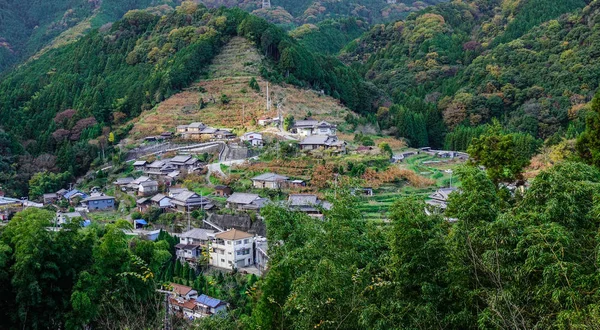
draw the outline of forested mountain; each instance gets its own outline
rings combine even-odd
[[[406,17],[410,13],[447,0],[427,0],[423,1],[407,0],[271,0],[271,9],[262,9],[262,1],[258,0],[201,0],[207,5],[213,7],[222,5],[229,6],[238,6],[270,21],[278,24],[297,25],[308,23],[317,23],[326,19],[346,17],[354,17],[370,23],[386,22]]]
[[[107,145],[108,132],[112,130],[118,140],[127,132],[127,126],[115,131],[126,119],[139,115],[141,111],[152,107],[201,76],[202,70],[219,51],[220,47],[235,34],[252,40],[269,59],[261,68],[262,75],[274,82],[287,82],[295,85],[311,87],[339,99],[350,108],[359,112],[370,112],[379,94],[373,86],[364,82],[357,73],[345,66],[337,59],[312,53],[290,37],[281,29],[239,9],[209,9],[186,1],[174,11],[162,16],[146,11],[131,11],[121,20],[112,25],[95,30],[79,41],[54,50],[8,74],[0,84],[0,122],[10,142],[3,155],[3,164],[19,163],[13,169],[2,173],[1,181],[9,189],[24,189],[31,174],[40,170],[67,171],[75,175],[83,174],[97,155],[98,151]],[[55,154],[48,162],[17,160],[18,156],[48,159],[48,153]],[[25,165],[33,167],[28,170]]]
[[[289,34],[300,42],[304,46],[311,51],[329,54],[336,54],[351,41],[359,37],[367,31],[368,26],[365,22],[351,18],[343,18],[335,20],[332,19],[323,21],[317,24],[305,24],[289,32]]]
[[[474,126],[487,122],[493,117],[502,118],[505,124],[515,130],[528,133],[540,138],[548,138],[567,126],[569,120],[577,117],[577,111],[590,100],[598,85],[598,71],[595,67],[597,29],[598,3],[594,1],[588,7],[582,0],[556,1],[531,0],[527,1],[456,1],[427,8],[423,12],[409,16],[407,20],[374,27],[360,39],[346,46],[342,58],[367,78],[389,93],[395,103],[416,110],[433,106],[441,112],[447,128],[451,131],[457,127]],[[385,127],[396,126],[388,111],[382,111],[379,120]]]
[[[33,1],[0,0],[0,72],[12,65],[32,55],[65,31],[78,25],[85,29],[98,27],[108,22],[112,22],[121,18],[129,10],[167,4],[172,6],[182,1],[176,0],[68,0]]]

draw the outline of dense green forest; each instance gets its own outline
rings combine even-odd
[[[251,0],[202,0],[203,3],[210,7],[226,6],[230,7],[237,6],[245,10],[249,11],[274,23],[282,24],[291,27],[309,23],[315,24],[328,19],[346,18],[353,17],[371,23],[387,22],[405,17],[412,12],[418,11],[446,0],[427,0],[423,1],[407,0],[388,1],[382,0],[271,0],[271,8],[263,9],[261,1]]]
[[[129,10],[166,4],[173,5],[181,1],[163,0],[105,0],[101,1],[73,0],[29,1],[1,0],[0,5],[0,73],[10,66],[19,62],[34,54],[63,32],[77,25],[88,21],[87,27],[98,27],[105,23],[117,21]]]
[[[366,23],[352,18],[344,18],[336,20],[326,20],[317,24],[305,24],[289,32],[290,35],[299,41],[301,45],[305,46],[309,51],[333,55],[338,53],[341,50],[351,41],[359,37],[366,32],[368,27]]]
[[[6,75],[0,83],[0,122],[9,143],[0,160],[1,165],[10,170],[1,174],[0,183],[7,190],[24,194],[29,178],[36,172],[47,170],[61,172],[70,171],[75,177],[84,174],[94,160],[98,158],[100,151],[111,146],[108,136],[112,129],[117,140],[127,133],[126,119],[135,117],[201,76],[203,69],[231,36],[240,35],[252,41],[268,57],[261,67],[262,75],[275,82],[283,82],[314,88],[339,99],[355,111],[365,113],[371,112],[379,93],[355,72],[336,59],[311,52],[280,29],[262,19],[238,9],[210,9],[188,2],[162,17],[147,11],[132,11],[111,26],[95,30],[79,41],[54,50]]]
[[[361,38],[346,46],[342,58],[392,97],[393,102],[426,116],[426,110],[433,106],[438,110],[450,133],[458,127],[472,127],[489,122],[493,118],[501,118],[504,125],[514,130],[544,139],[567,134],[571,138],[581,131],[584,117],[580,112],[598,87],[598,70],[594,69],[596,45],[593,41],[598,33],[596,25],[598,2],[592,2],[587,8],[584,1],[531,1],[493,1],[453,2],[430,7],[418,14],[412,14],[405,21],[375,26]],[[395,120],[384,117],[383,127],[395,127],[400,119],[396,116]]]

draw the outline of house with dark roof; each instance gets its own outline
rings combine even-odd
[[[209,230],[197,228],[194,228],[179,235],[180,243],[175,246],[176,250],[176,255],[179,260],[187,262],[195,266],[200,258],[201,260],[203,249],[207,249],[210,241],[213,238],[214,230]]]
[[[140,212],[145,212],[149,209],[151,205],[151,201],[150,198],[146,197],[143,197],[136,200],[136,202],[137,210]]]
[[[210,246],[210,265],[221,268],[230,269],[240,268],[250,266],[254,264],[254,235],[249,233],[234,229],[230,229],[230,230],[213,235],[215,237]]]
[[[235,192],[229,197],[226,202],[228,208],[236,210],[260,210],[269,200],[265,198],[261,198],[258,194],[244,193],[239,193]]]
[[[234,193],[231,187],[222,185],[219,185],[214,187],[215,191],[214,193],[216,196],[227,197]]]
[[[102,195],[98,196],[89,197],[83,200],[81,204],[85,205],[90,212],[97,211],[110,211],[115,210],[116,207],[115,198],[111,196]]]
[[[143,160],[139,160],[137,161],[136,161],[132,164],[135,170],[137,171],[141,171],[145,170],[145,168],[148,163],[147,161]]]
[[[253,188],[265,189],[263,188],[272,189],[278,189],[283,187],[286,183],[289,178],[287,176],[279,175],[274,173],[265,173],[257,176],[251,179],[253,183]]]
[[[155,207],[159,208],[163,210],[173,207],[171,203],[171,198],[166,196],[162,194],[157,194],[150,199],[150,204]]]
[[[322,210],[330,210],[332,206],[329,202],[323,201],[318,198],[317,195],[311,194],[290,194],[288,198],[288,205],[292,210],[302,212],[315,217],[323,217]]]
[[[141,196],[150,196],[156,194],[158,191],[158,186],[159,186],[158,182],[153,180],[148,180],[150,181],[141,182],[138,187],[138,195]]]
[[[134,178],[130,177],[127,177],[123,178],[117,178],[117,180],[113,182],[114,185],[120,188],[121,188],[128,185],[129,184],[134,181]]]
[[[441,188],[432,194],[427,197],[429,198],[426,202],[426,204],[434,208],[444,211],[447,208],[449,195],[459,189],[451,186],[450,188]]]
[[[48,204],[52,204],[56,202],[59,198],[58,194],[54,193],[46,193],[48,194],[43,194],[43,203],[47,205]]]
[[[186,190],[176,195],[172,198],[171,203],[175,206],[178,211],[183,212],[187,212],[198,209],[203,209],[208,210],[214,207],[214,204],[207,198],[199,195],[192,191]]]
[[[294,133],[302,136],[321,135],[336,135],[337,126],[325,121],[320,122],[312,119],[307,120],[300,120],[295,123],[291,130],[293,134]]]
[[[84,213],[76,211],[74,212],[68,212],[64,213],[60,211],[56,213],[55,222],[55,224],[59,226],[63,226],[65,224],[70,223],[74,220],[79,219],[85,222],[90,220],[85,217]]]
[[[308,151],[318,149],[329,149],[333,150],[337,152],[345,152],[346,148],[346,142],[338,139],[338,137],[334,135],[313,135],[307,137],[299,143],[300,150],[304,151]]]

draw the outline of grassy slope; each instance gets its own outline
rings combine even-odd
[[[292,86],[276,85],[269,86],[274,106],[270,113],[266,113],[266,81],[260,77],[258,70],[262,57],[250,42],[240,37],[236,37],[231,40],[208,68],[207,77],[196,83],[184,91],[169,98],[153,109],[145,112],[133,121],[134,125],[130,136],[136,139],[166,131],[171,131],[178,125],[198,121],[218,127],[241,127],[252,128],[252,120],[264,116],[277,116],[276,105],[278,101],[282,100],[284,116],[291,113],[296,118],[303,118],[310,111],[314,118],[340,123],[350,111],[333,98],[319,95],[316,91],[301,89]],[[248,87],[252,77],[256,78],[261,88],[259,93]],[[229,104],[222,104],[219,100],[223,93],[231,99]],[[198,103],[201,96],[208,104],[206,108],[199,110]],[[246,120],[241,121],[244,111]],[[208,101],[213,97],[216,102]]]

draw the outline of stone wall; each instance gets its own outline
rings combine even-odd
[[[226,215],[212,214],[208,219],[209,221],[222,228],[226,230],[233,228],[261,236],[266,236],[266,226],[262,220],[258,219],[253,222],[249,216],[243,215]],[[215,229],[209,226],[211,225],[204,224],[205,229]]]

